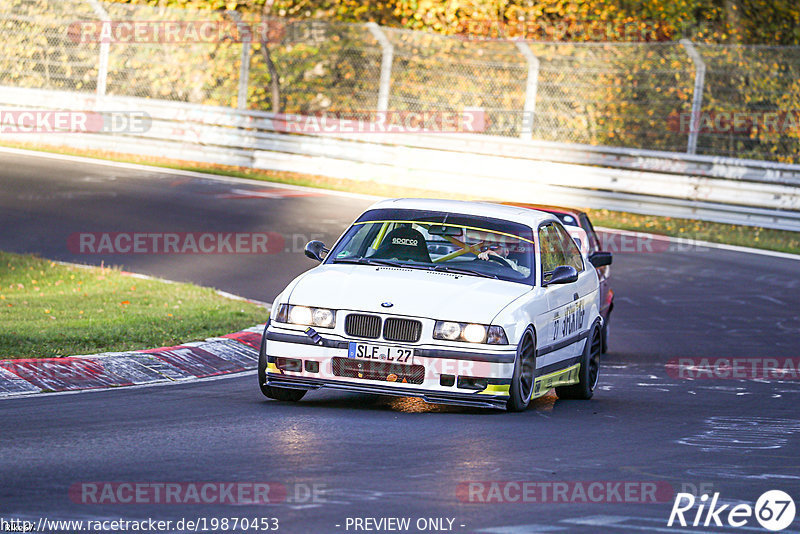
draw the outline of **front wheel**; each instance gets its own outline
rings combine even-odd
[[[259,353],[258,372],[259,387],[263,395],[269,398],[281,401],[287,401],[296,402],[303,398],[307,390],[274,387],[266,385],[266,371],[267,367],[266,346],[266,330],[269,324],[268,322],[263,335]]]
[[[506,406],[508,411],[515,412],[524,411],[528,406],[532,397],[534,387],[536,364],[535,334],[530,327],[525,332],[519,345],[509,392],[509,398]]]
[[[584,350],[581,360],[581,365],[579,373],[579,382],[573,385],[556,387],[556,393],[560,399],[582,399],[587,400],[592,398],[599,376],[599,368],[600,356],[602,349],[602,337],[601,330],[596,324],[592,329]]]

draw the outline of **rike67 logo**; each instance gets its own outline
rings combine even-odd
[[[754,507],[747,503],[727,504],[720,504],[719,493],[714,493],[710,499],[706,493],[698,498],[689,493],[678,493],[675,498],[667,526],[719,527],[728,526],[737,528],[746,526],[753,518],[765,529],[771,531],[781,531],[789,527],[795,519],[796,510],[794,501],[791,496],[780,490],[771,490],[762,494],[757,500]]]

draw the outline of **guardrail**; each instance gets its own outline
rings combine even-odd
[[[420,134],[378,133],[285,133],[282,117],[270,113],[129,97],[98,97],[94,94],[0,87],[0,105],[4,111],[23,109],[93,111],[110,116],[112,111],[145,112],[153,120],[147,129],[139,132],[95,133],[1,133],[0,139],[211,163],[313,174],[470,195],[483,198],[567,205],[800,231],[800,166],[686,154],[540,142],[476,134],[424,133]]]

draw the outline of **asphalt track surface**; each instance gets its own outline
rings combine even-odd
[[[468,481],[582,482],[603,481],[648,481],[676,491],[697,487],[726,501],[754,503],[764,490],[781,489],[800,503],[800,382],[752,380],[689,380],[670,377],[665,363],[677,357],[797,357],[800,344],[800,261],[713,249],[691,248],[684,250],[616,255],[613,270],[617,306],[613,316],[611,350],[603,362],[599,389],[592,401],[561,401],[549,394],[521,414],[428,405],[419,400],[316,391],[295,405],[262,398],[252,374],[188,384],[0,400],[0,517],[32,519],[278,517],[281,532],[347,532],[347,518],[411,517],[412,533],[418,518],[452,518],[454,532],[681,532],[665,526],[672,506],[671,495],[656,503],[607,502],[509,503],[466,503],[456,488]],[[307,238],[320,237],[329,244],[371,201],[365,198],[281,189],[270,184],[236,183],[163,173],[0,153],[0,249],[83,263],[121,265],[130,270],[205,285],[270,302],[293,277],[314,265],[299,249]],[[70,251],[66,241],[73,232],[278,232],[287,244],[281,253],[262,255],[83,255]],[[70,499],[69,487],[86,481],[147,482],[275,482],[289,489],[289,500],[267,505],[84,504]],[[750,518],[748,529],[686,528],[685,532],[764,531]],[[316,484],[316,499],[305,499],[304,488]]]

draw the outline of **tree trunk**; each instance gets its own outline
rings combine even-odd
[[[266,42],[259,48],[265,60],[270,77],[271,101],[271,111],[274,113],[281,113],[281,92],[279,76],[276,66],[271,56],[271,52]]]
[[[279,75],[277,68],[272,58],[271,52],[268,41],[261,43],[260,51],[265,60],[270,77],[271,109],[272,112],[278,114],[282,112],[281,103],[281,91]],[[274,0],[266,0],[263,7],[264,20],[269,24],[269,19]],[[268,31],[266,33],[268,37],[271,32]]]

